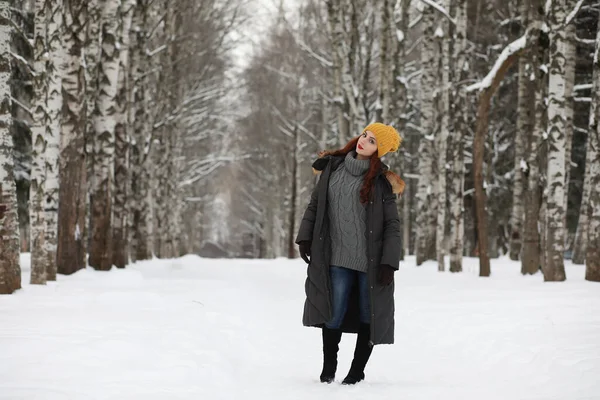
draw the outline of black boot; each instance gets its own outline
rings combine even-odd
[[[342,384],[347,385],[355,384],[365,379],[364,370],[372,351],[373,346],[370,343],[370,324],[362,324],[361,322],[359,330],[353,359],[350,370],[347,376],[343,381]]]
[[[337,356],[342,333],[340,329],[330,329],[326,327],[322,327],[323,349],[323,369],[319,380],[324,383],[330,383],[334,380],[337,367]]]

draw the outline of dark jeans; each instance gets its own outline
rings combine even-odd
[[[357,271],[337,266],[330,266],[329,270],[330,272],[332,292],[332,303],[333,313],[332,318],[329,322],[325,324],[328,329],[339,329],[342,323],[348,308],[348,302],[352,287],[355,281],[358,280],[359,296],[360,323],[370,324],[370,307],[368,281],[367,274]]]

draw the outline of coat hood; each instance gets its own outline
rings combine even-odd
[[[381,175],[382,173],[390,184],[393,192],[395,194],[401,195],[405,188],[405,183],[400,176],[389,170],[389,167],[382,162]],[[320,174],[325,168],[329,162],[334,156],[329,155],[322,157],[318,158],[312,165],[312,169],[314,174]],[[340,161],[344,161],[341,157],[337,157]]]

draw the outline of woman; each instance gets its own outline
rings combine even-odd
[[[394,340],[394,272],[398,269],[401,250],[400,224],[395,199],[404,190],[404,182],[381,162],[381,157],[398,149],[401,139],[393,127],[378,122],[367,126],[359,137],[353,139],[342,149],[332,152],[323,152],[313,165],[313,170],[321,175],[302,220],[296,240],[302,258],[309,264],[305,286],[306,296],[303,319],[304,326],[322,327],[323,349],[323,368],[320,377],[321,382],[332,383],[335,377],[338,347],[343,332],[358,333],[354,357],[350,370],[342,384],[354,384],[364,379],[364,369],[375,344],[392,344]]]

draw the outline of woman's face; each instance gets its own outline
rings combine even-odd
[[[359,138],[356,149],[357,154],[367,157],[371,157],[377,150],[377,142],[374,135],[371,131],[365,131]]]

